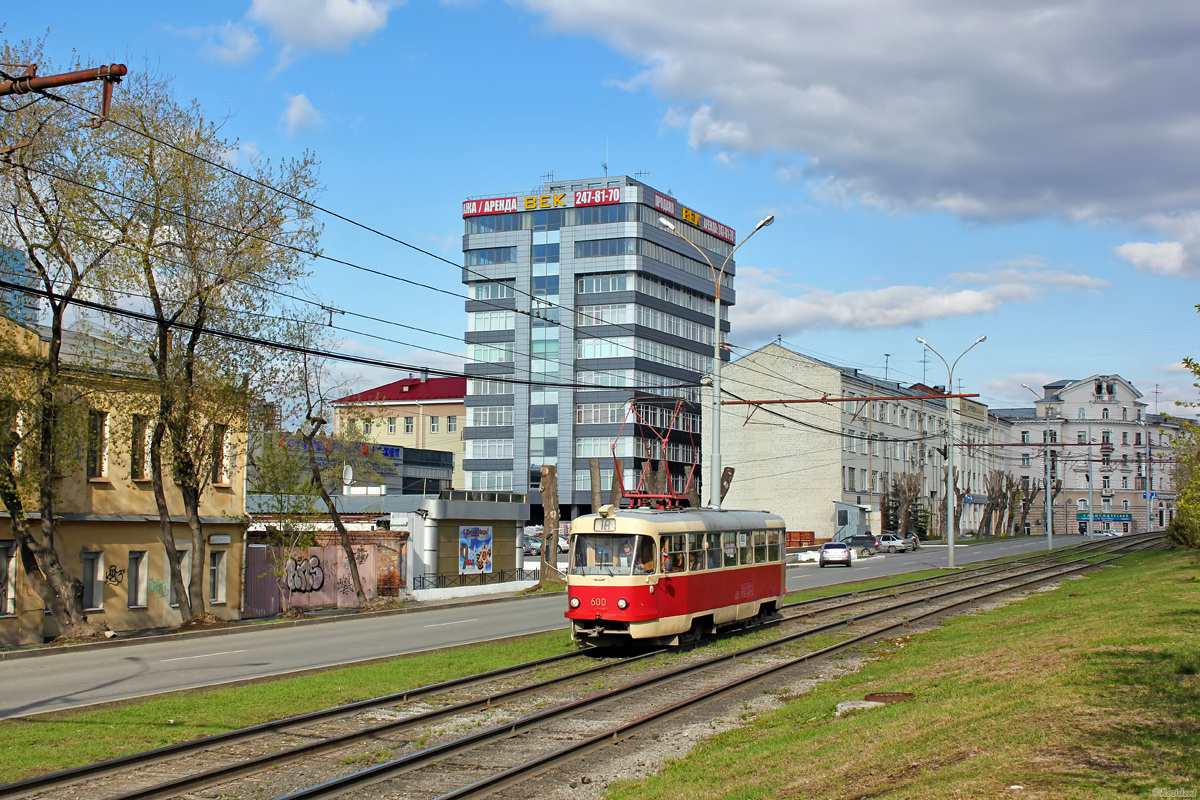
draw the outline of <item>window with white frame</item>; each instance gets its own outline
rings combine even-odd
[[[404,434],[414,434],[414,417],[410,416],[404,417]]]
[[[149,434],[149,419],[143,415],[133,415],[131,423],[130,454],[130,479],[135,480],[145,480],[148,476],[150,438]]]
[[[216,605],[226,603],[227,559],[227,550],[211,550],[209,554],[209,595],[210,603]]]
[[[1021,464],[1023,467],[1027,467],[1031,466],[1031,454],[1022,454],[1021,459]]]
[[[615,439],[608,437],[578,437],[575,441],[575,457],[580,458],[605,457],[614,455],[613,448],[615,444],[615,455],[619,457],[634,457],[635,445],[633,437],[624,436]]]
[[[387,431],[389,435],[395,435],[397,430],[396,421],[396,417],[387,417]]]
[[[486,406],[472,407],[468,409],[468,427],[480,427],[511,426],[513,422],[513,406]]]
[[[458,416],[447,416],[447,433],[456,433],[458,430]]]
[[[466,476],[469,491],[512,491],[512,471],[467,471]]]
[[[147,551],[130,551],[128,555],[128,565],[126,577],[127,595],[127,605],[131,608],[139,608],[147,606]]]
[[[513,394],[513,385],[509,382],[487,379],[471,379],[467,385],[467,395],[482,395]]]
[[[513,361],[514,347],[514,342],[503,342],[499,343],[479,344],[469,344],[468,349],[470,360],[475,363],[507,363]]]
[[[15,614],[16,578],[16,541],[5,541],[0,543],[0,616],[10,616]]]
[[[436,434],[440,432],[440,416],[430,416],[430,434]]]
[[[496,311],[474,312],[468,313],[468,331],[473,332],[503,330],[512,330],[515,326],[515,312],[511,310],[500,310]]]
[[[109,413],[105,411],[97,410],[90,410],[89,415],[88,427],[87,472],[87,478],[105,478],[108,474]]]
[[[467,440],[467,458],[476,459],[511,459],[513,455],[513,439],[473,439]]]
[[[103,602],[104,578],[103,574],[104,564],[104,556],[102,552],[94,551],[86,551],[81,554],[83,593],[83,603],[86,609],[103,609]]]
[[[591,487],[591,474],[589,469],[580,469],[575,471],[575,491],[590,491]],[[600,470],[600,489],[605,490],[612,488],[613,481],[614,469],[610,468]],[[622,477],[626,473],[622,471]]]
[[[210,475],[211,483],[215,485],[228,483],[229,477],[227,469],[228,426],[214,424],[212,431],[210,458]]]
[[[626,402],[608,402],[604,403],[585,403],[576,405],[576,423],[581,424],[605,424],[620,423],[624,421],[628,406]]]

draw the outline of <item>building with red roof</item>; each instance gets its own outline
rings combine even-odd
[[[462,433],[465,422],[466,377],[429,378],[423,375],[408,378],[352,394],[334,401],[335,427],[352,421],[360,427],[365,437],[380,444],[454,453],[453,488],[466,488],[463,467],[465,444]]]

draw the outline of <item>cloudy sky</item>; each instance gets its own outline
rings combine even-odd
[[[966,3],[948,0],[776,1],[657,0],[412,0],[251,0],[180,4],[131,0],[100,14],[88,3],[61,0],[9,8],[3,33],[9,41],[44,36],[49,54],[164,72],[240,140],[239,157],[277,157],[311,149],[321,159],[325,206],[461,264],[461,201],[474,195],[527,192],[551,172],[559,179],[611,174],[633,174],[745,234],[767,212],[778,219],[740,252],[731,343],[751,349],[777,337],[796,350],[895,379],[945,383],[945,368],[914,340],[921,335],[950,360],[982,334],[989,337],[956,368],[955,381],[997,407],[1033,400],[1019,385],[1116,372],[1136,383],[1153,409],[1198,396],[1179,359],[1200,354],[1200,82],[1200,5],[1083,0]],[[428,335],[377,323],[345,324],[343,349],[404,362],[457,367],[461,360],[419,349],[464,350],[440,334],[461,335],[466,316],[455,298],[323,263],[317,265],[312,287],[328,304],[428,330]],[[327,255],[460,292],[460,272],[444,262],[331,219],[323,243]],[[376,370],[361,376],[368,383],[397,377]]]

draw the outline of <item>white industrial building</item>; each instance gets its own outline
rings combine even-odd
[[[942,387],[904,386],[806,356],[771,343],[726,366],[722,377],[724,401],[798,400],[815,401],[795,404],[722,405],[722,465],[735,467],[735,476],[723,507],[762,509],[783,515],[790,530],[812,531],[819,537],[836,537],[864,527],[879,533],[891,475],[916,475],[920,482],[920,502],[938,518],[945,489],[944,459],[946,404]],[[1007,443],[1011,423],[991,416],[984,404],[955,398],[954,461],[964,499],[959,530],[972,530],[978,525],[984,499],[984,478],[1005,459],[1004,448],[985,446]],[[711,386],[705,386],[703,430],[711,430]],[[706,439],[703,458],[708,464],[712,454]]]

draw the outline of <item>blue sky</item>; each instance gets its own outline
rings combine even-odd
[[[1197,353],[1200,262],[1199,54],[1200,9],[1169,3],[1146,15],[1114,0],[1025,0],[989,8],[943,0],[865,0],[861,3],[680,0],[545,0],[457,2],[361,0],[251,0],[198,3],[126,2],[111,8],[61,0],[8,7],[3,32],[9,42],[41,36],[55,61],[118,62],[172,76],[178,96],[196,99],[248,153],[276,158],[311,149],[322,163],[323,205],[461,264],[461,201],[474,195],[526,192],[551,172],[559,179],[597,176],[606,157],[612,174],[649,173],[642,179],[745,234],[768,212],[777,220],[741,250],[731,344],[750,349],[777,337],[800,351],[883,375],[908,382],[923,379],[921,335],[951,359],[983,333],[989,338],[960,362],[954,378],[994,407],[1031,402],[1021,384],[1115,372],[1134,382],[1159,409],[1197,394],[1179,359]],[[324,303],[458,336],[466,326],[461,301],[324,263],[316,263],[310,285]],[[327,220],[322,244],[326,254],[461,292],[459,270],[335,220]],[[342,350],[456,369],[462,361],[364,337],[345,335]],[[462,344],[383,326],[347,322],[360,330],[422,346],[466,352]],[[359,388],[403,376],[371,370],[359,374]],[[926,382],[945,383],[945,368],[930,355]]]

